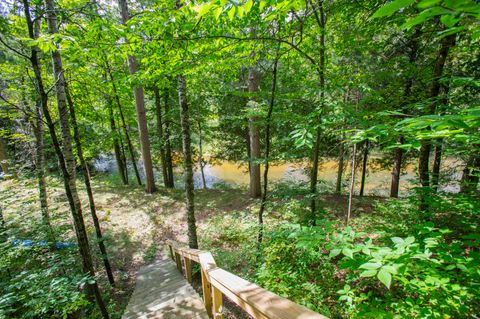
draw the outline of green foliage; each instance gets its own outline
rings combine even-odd
[[[454,202],[441,196],[434,199],[438,205],[433,207],[427,218],[433,220],[448,211],[449,216],[462,215],[461,219],[443,220],[444,224],[426,221],[427,216],[418,216],[407,201],[393,201],[377,207],[378,212],[387,214],[372,220],[376,222],[390,215],[389,211],[404,211],[405,215],[399,218],[404,227],[394,225],[395,219],[385,225],[383,232],[371,233],[368,227],[382,229],[368,222],[362,226],[361,219],[357,221],[356,231],[353,227],[340,227],[336,222],[323,220],[317,227],[305,227],[288,225],[271,233],[270,240],[265,249],[266,255],[265,263],[259,273],[259,281],[267,287],[316,310],[329,308],[333,316],[347,316],[351,318],[432,318],[461,317],[474,314],[480,302],[477,290],[480,274],[477,266],[480,261],[480,255],[476,249],[479,239],[476,227],[461,233],[451,230],[457,227],[456,220],[469,219],[472,212],[464,208],[476,203],[473,198],[458,197]],[[316,282],[315,287],[322,287],[321,292],[308,291],[308,282]],[[326,302],[330,297],[336,300],[332,305]],[[311,299],[313,292],[319,297]],[[450,223],[448,229],[445,222]]]
[[[83,292],[86,283],[92,279],[77,272],[70,271],[77,268],[78,261],[73,256],[71,250],[50,252],[46,247],[30,247],[14,246],[10,240],[0,244],[0,275],[1,279],[0,288],[0,318],[66,318],[88,308],[89,304]]]

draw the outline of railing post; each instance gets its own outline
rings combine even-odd
[[[171,245],[169,244],[168,246],[170,254],[171,259],[174,260],[175,259],[174,256],[173,250]]]
[[[205,307],[208,315],[211,319],[213,317],[212,310],[212,302],[211,289],[211,285],[208,281],[207,277],[204,270],[202,269],[201,271],[202,289]]]
[[[175,260],[177,267],[181,274],[182,273],[183,275],[182,265],[180,255],[179,253],[175,251]]]
[[[185,271],[185,275],[187,279],[187,281],[191,284],[192,282],[192,275],[191,260],[189,258],[185,257],[184,258]]]
[[[213,318],[216,319],[222,319],[224,318],[223,313],[223,307],[222,303],[223,303],[221,291],[216,288],[217,287],[212,286],[213,311],[214,315]]]

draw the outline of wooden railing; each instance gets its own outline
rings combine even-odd
[[[219,319],[223,319],[223,311],[222,300],[224,295],[244,310],[254,318],[271,319],[328,319],[328,318],[258,286],[218,267],[213,257],[210,252],[187,248],[180,246],[177,242],[171,241],[167,241],[171,256],[176,263],[177,267],[191,284],[192,280],[192,261],[196,262],[200,265],[203,297],[206,310],[210,318]]]

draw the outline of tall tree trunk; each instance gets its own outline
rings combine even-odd
[[[260,158],[260,137],[257,116],[253,116],[248,119],[248,125],[250,145],[250,174],[249,193],[252,198],[257,198],[261,196],[260,168],[260,164],[257,162]],[[255,94],[259,89],[259,73],[257,69],[253,66],[249,68],[248,79],[248,89],[250,94]],[[250,98],[250,101],[254,106],[255,102],[255,98]]]
[[[168,187],[169,183],[169,179],[168,172],[166,164],[165,143],[163,131],[162,110],[161,99],[158,87],[155,85],[153,88],[155,99],[155,108],[157,124],[157,133],[159,141],[159,146],[162,174],[165,187]]]
[[[360,197],[364,196],[365,181],[366,175],[367,165],[369,149],[369,143],[368,139],[365,143],[364,148],[363,161],[362,166],[361,185],[359,195]]]
[[[203,141],[202,130],[202,126],[200,121],[198,121],[199,135],[199,158],[198,162],[200,170],[202,180],[203,188],[206,189],[207,189],[206,179],[205,178],[204,169],[205,165],[203,159]]]
[[[343,142],[344,138],[343,137],[341,143],[340,141],[339,149],[339,153],[338,168],[337,173],[336,186],[335,193],[339,195],[341,194],[342,179],[343,175],[344,165],[344,156],[345,156],[344,152],[345,152],[344,148],[344,144]]]
[[[171,137],[170,128],[170,116],[169,112],[170,108],[169,99],[168,89],[165,89],[164,95],[165,111],[165,152],[166,159],[165,157],[166,162],[168,177],[168,183],[167,187],[174,188],[173,162],[172,157]]]
[[[398,198],[399,194],[401,170],[404,152],[402,148],[394,148],[394,161],[392,169],[392,175],[390,191],[390,197]],[[421,27],[420,25],[415,28],[415,32],[409,40],[408,45],[410,51],[408,55],[410,67],[414,66],[415,61],[417,60],[419,47],[419,39],[421,35]],[[403,94],[405,103],[408,105],[410,103],[410,99],[412,91],[414,76],[409,76],[406,80]],[[398,143],[401,145],[405,143],[404,137],[400,136],[398,139]],[[405,106],[406,105],[402,106],[402,110],[405,110]]]
[[[0,135],[0,165],[3,173],[5,174],[9,174],[9,162],[7,153],[6,148],[6,144],[3,138]]]
[[[141,178],[138,169],[136,160],[135,151],[132,144],[128,128],[126,124],[125,118],[123,112],[122,106],[120,100],[113,75],[107,60],[106,62],[107,72],[108,72],[112,86],[114,94],[120,117],[122,123],[122,127],[124,132],[130,157],[138,185],[142,185]],[[125,160],[125,167],[127,172],[126,175],[128,180],[128,166]]]
[[[401,172],[403,156],[404,151],[400,148],[396,148],[394,151],[394,163],[392,171],[392,176],[390,192],[390,197],[397,198],[399,195],[399,188]],[[399,145],[400,144],[404,144],[404,137],[400,136],[398,140]]]
[[[124,163],[122,159],[121,149],[120,146],[119,139],[114,116],[112,101],[110,97],[107,97],[107,103],[109,119],[112,138],[114,152],[117,165],[117,169],[123,184],[128,186],[128,180],[125,171]]]
[[[263,216],[267,200],[268,185],[269,159],[270,154],[271,142],[271,135],[270,131],[271,127],[271,119],[273,111],[275,99],[276,87],[277,82],[277,78],[278,56],[274,62],[272,74],[272,84],[270,100],[269,107],[266,120],[265,145],[265,152],[264,156],[265,164],[265,168],[263,176],[263,189],[260,208],[258,215],[259,231],[257,238],[257,241],[259,248],[262,243],[263,239],[263,231],[264,225]]]
[[[324,0],[318,0],[317,2],[320,15],[319,16],[315,10],[315,15],[320,32],[320,48],[319,52],[320,54],[319,77],[320,101],[320,109],[323,110],[325,102],[325,43],[326,23],[324,7]],[[316,223],[316,208],[317,192],[318,172],[319,156],[321,137],[320,116],[317,116],[317,122],[318,126],[316,130],[315,144],[314,145],[312,159],[312,165],[310,177],[310,194],[311,198],[310,207],[311,213],[310,224],[315,225]]]
[[[434,151],[434,158],[432,172],[432,191],[437,192],[439,186],[439,182],[441,165],[442,151],[442,147],[443,139],[438,139]]]
[[[96,211],[96,208],[92,191],[88,166],[83,155],[83,150],[74,107],[73,101],[69,92],[67,84],[65,86],[65,90],[69,109],[70,117],[73,128],[75,142],[76,146],[77,154],[79,158],[88,198],[90,211],[94,227],[99,248],[107,275],[109,281],[112,286],[115,283],[112,269],[109,260],[105,244],[105,240],[102,234],[101,228]]]
[[[347,226],[350,220],[352,211],[353,203],[354,184],[355,182],[355,164],[356,154],[357,144],[354,144],[353,147],[352,157],[351,166],[351,176],[349,192],[349,197],[346,221]]]
[[[121,155],[121,159],[123,166],[124,171],[124,175],[126,180],[127,186],[129,183],[128,165],[125,153],[125,149],[123,141],[121,132],[117,130],[117,134],[120,147]]]
[[[153,165],[151,155],[145,107],[144,94],[143,87],[137,84],[134,88],[135,103],[141,149],[143,164],[144,165],[145,181],[146,186],[145,191],[150,194],[156,190],[153,171]],[[129,18],[127,3],[127,0],[117,0],[121,11],[122,22],[125,26]],[[131,75],[136,75],[138,68],[136,57],[132,54],[127,56],[129,71]]]
[[[477,190],[480,177],[480,152],[478,151],[480,148],[480,144],[474,145],[476,151],[470,155],[465,166],[463,173],[460,185],[461,189],[460,188],[461,193],[473,193]]]
[[[177,75],[178,87],[178,91],[180,111],[180,116],[182,132],[182,139],[184,162],[184,170],[185,188],[187,211],[187,220],[188,228],[189,248],[198,248],[194,204],[194,186],[191,147],[190,125],[189,120],[189,113],[187,101],[187,95],[186,80],[183,75]]]
[[[55,250],[55,234],[52,226],[48,209],[48,200],[47,196],[45,172],[44,134],[43,130],[44,128],[41,101],[37,98],[35,113],[35,125],[33,125],[33,129],[35,137],[36,150],[35,155],[37,181],[39,194],[39,200],[43,226],[44,226],[50,248]]]
[[[48,97],[44,88],[39,64],[38,53],[38,48],[35,46],[31,46],[31,61],[35,76],[38,91],[42,108],[52,140],[54,147],[64,179],[64,185],[70,208],[77,238],[79,251],[82,258],[83,271],[95,279],[95,273],[81,207],[76,189],[75,176],[75,161],[72,150],[70,131],[68,120],[68,112],[66,104],[65,89],[65,83],[61,58],[59,50],[52,51],[52,57],[54,68],[54,72],[56,93],[63,139],[65,156],[61,149],[60,144],[57,138],[54,124],[49,112],[47,102]],[[45,0],[49,32],[56,35],[57,29],[57,20],[53,0]],[[108,319],[109,315],[102,298],[97,282],[96,281],[90,286],[94,294],[98,306],[104,319]],[[29,0],[23,0],[26,20],[30,38],[34,40],[33,25],[30,15]]]
[[[430,91],[430,97],[432,100],[425,114],[435,114],[437,103],[437,99],[439,95],[441,87],[440,80],[443,74],[444,67],[447,59],[450,48],[455,45],[455,34],[444,37],[441,41],[440,51],[438,52],[432,77],[432,81]],[[429,158],[431,150],[431,140],[422,140],[419,159],[419,180],[422,187],[430,187],[429,168]]]

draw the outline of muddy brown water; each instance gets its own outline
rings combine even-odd
[[[247,186],[249,182],[248,167],[246,164],[224,161],[213,164],[207,164],[204,171],[208,187],[213,187],[218,183],[226,183],[232,185]],[[269,181],[276,182],[307,182],[309,178],[308,162],[303,161],[295,163],[272,163],[269,170]],[[368,165],[365,186],[365,194],[383,196],[389,195],[391,179],[391,170],[379,166],[374,159]],[[442,169],[443,175],[447,176],[449,181],[442,185],[442,190],[447,191],[454,192],[458,191],[458,182],[462,166],[461,160],[448,158],[443,161]],[[323,181],[330,187],[334,187],[337,178],[338,162],[326,159],[321,162],[318,172],[319,179]],[[415,165],[409,164],[406,168],[401,177],[400,188],[403,195],[407,193],[409,189],[414,187],[417,180],[417,169]],[[343,177],[343,186],[345,191],[349,183],[351,172],[350,165],[344,168]],[[360,167],[356,169],[356,188],[358,193],[361,176],[361,171]],[[201,187],[201,178],[199,170],[195,171],[195,181],[197,187]]]

